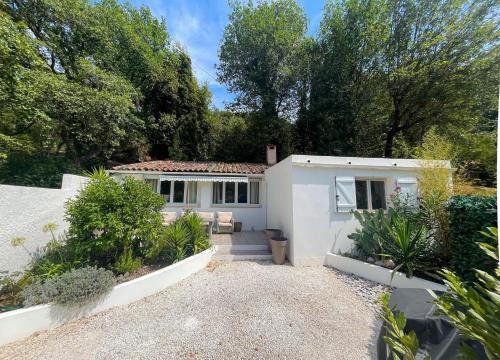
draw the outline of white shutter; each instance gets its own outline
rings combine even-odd
[[[353,177],[335,177],[336,189],[336,198],[337,212],[348,212],[356,210],[356,201],[355,178]]]
[[[400,189],[400,193],[403,195],[403,199],[407,200],[409,204],[414,206],[418,205],[418,194],[417,179],[413,177],[406,178],[397,178],[397,185]]]

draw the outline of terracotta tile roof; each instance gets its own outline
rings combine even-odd
[[[191,172],[214,173],[254,174],[263,174],[268,167],[266,164],[244,163],[234,163],[212,162],[179,161],[167,160],[157,160],[138,163],[115,166],[111,169],[117,171],[121,170],[132,171],[149,171],[172,172]]]

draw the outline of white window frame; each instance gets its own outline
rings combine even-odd
[[[373,209],[372,199],[371,184],[372,181],[378,182],[382,181],[384,184],[384,192],[385,204],[385,208],[381,208],[382,210],[387,211],[388,206],[387,193],[387,179],[385,178],[379,178],[355,177],[355,193],[356,191],[356,182],[359,181],[365,181],[367,184],[367,198],[368,208],[366,209],[359,209],[357,206],[357,198],[356,201],[356,210],[360,210],[375,211],[379,209]]]
[[[235,187],[235,202],[227,203],[225,198],[226,190],[226,182],[222,182],[223,186],[222,187],[222,203],[218,204],[213,202],[213,182],[211,185],[211,207],[261,207],[261,192],[262,194],[261,187],[262,181],[258,179],[249,179],[247,186],[247,203],[238,203],[238,183],[234,181]],[[259,198],[257,204],[250,204],[250,183],[255,182],[259,183]]]
[[[195,207],[199,207],[199,182],[195,181],[197,183],[196,190],[196,203],[187,203],[188,195],[188,183],[191,181],[168,180],[163,180],[170,182],[170,201],[166,202],[166,206],[174,206]],[[181,202],[174,202],[174,182],[183,182],[184,186],[183,201]],[[160,178],[156,178],[158,179],[157,184],[156,193],[160,194],[161,188],[161,184],[162,182]],[[150,176],[148,179],[152,179]]]

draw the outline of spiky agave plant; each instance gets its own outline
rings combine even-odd
[[[406,218],[396,215],[392,217],[390,224],[386,224],[387,230],[387,237],[383,239],[382,246],[384,252],[382,256],[391,258],[396,265],[395,270],[392,274],[393,277],[395,272],[401,269],[405,273],[408,278],[411,278],[417,269],[425,269],[428,265],[432,247],[426,236],[427,231],[425,227],[416,224]]]

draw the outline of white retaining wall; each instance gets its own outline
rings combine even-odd
[[[347,257],[330,253],[328,253],[325,258],[325,265],[330,266],[342,271],[354,274],[363,278],[377,282],[394,287],[401,288],[414,288],[429,289],[437,291],[447,291],[447,287],[441,284],[422,279],[417,277],[407,278],[405,274],[398,272],[391,278],[392,272],[394,271],[383,267]]]
[[[91,315],[116,306],[128,304],[158,292],[186,278],[190,275],[206,267],[215,251],[211,248],[167,267],[144,276],[115,286],[113,290],[100,301],[81,306],[42,305],[7,312],[0,315],[0,346],[29,336],[35,332],[49,329],[75,319]]]
[[[18,237],[26,237],[25,247],[31,252],[44,245],[51,239],[50,234],[42,232],[42,227],[48,223],[54,223],[58,225],[57,235],[61,234],[68,228],[68,224],[64,219],[64,205],[67,200],[75,196],[85,185],[88,179],[77,175],[64,174],[61,189],[55,189],[31,187],[4,185],[0,185],[0,270],[15,271],[22,270],[31,258],[22,247],[13,248],[10,244],[11,239]]]

